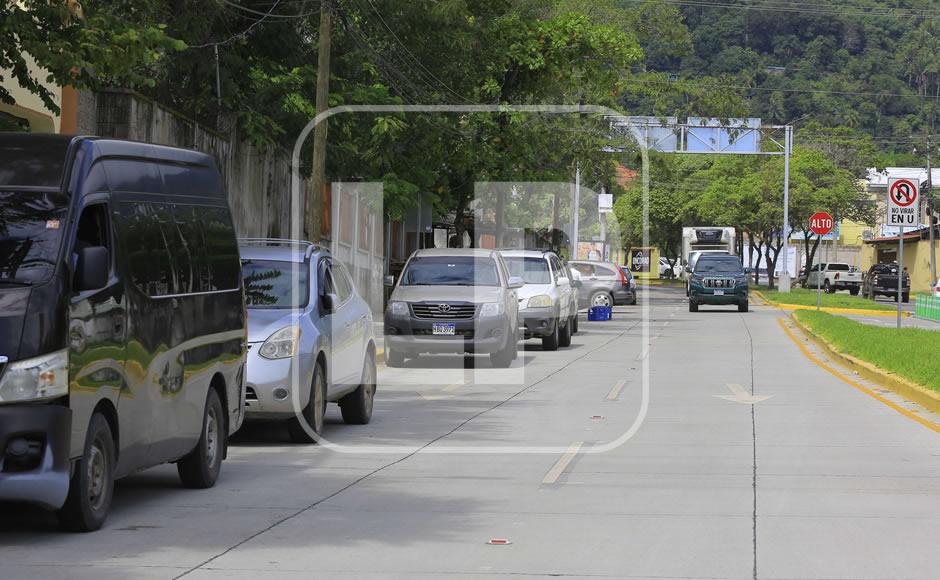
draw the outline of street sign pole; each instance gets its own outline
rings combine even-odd
[[[904,245],[904,225],[901,225],[899,231],[898,273],[898,291],[896,299],[897,303],[897,328],[901,329],[903,287],[904,269],[903,253]]]
[[[822,272],[820,271],[817,277],[817,311],[821,310],[821,284]]]
[[[821,237],[826,235],[831,232],[834,225],[834,219],[828,212],[822,211],[818,211],[811,216],[809,225],[812,232]],[[821,310],[821,282],[823,275],[823,270],[817,269],[817,311]],[[819,268],[820,263],[815,266]]]

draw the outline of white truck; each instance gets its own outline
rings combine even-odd
[[[723,253],[735,255],[735,248],[736,232],[734,227],[711,227],[700,226],[696,227],[684,227],[682,234],[682,244],[681,263],[685,264],[687,268],[693,268],[699,256],[705,253]],[[686,294],[689,295],[688,274],[683,267],[679,274],[686,282]]]
[[[853,296],[858,295],[862,282],[862,273],[846,263],[822,263],[816,265],[808,272],[805,284],[806,288],[814,288],[818,286],[828,293],[834,293],[841,290],[846,290]]]

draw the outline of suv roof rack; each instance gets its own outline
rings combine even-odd
[[[297,240],[280,238],[252,237],[238,238],[239,244],[255,246],[275,246],[304,248],[305,257],[309,257],[312,253],[321,247],[315,243],[305,240]]]

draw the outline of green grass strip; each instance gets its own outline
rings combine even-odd
[[[797,310],[794,314],[798,320],[840,352],[868,362],[878,367],[918,384],[940,392],[940,332],[910,327],[898,329],[863,324],[842,316],[808,310]]]
[[[845,291],[832,294],[822,293],[821,302],[822,307],[861,309],[886,311],[895,310],[896,306],[876,302],[866,299],[852,296]],[[761,292],[768,300],[782,304],[816,306],[817,300],[817,291],[801,288],[792,288],[790,293],[786,294],[775,291],[761,290]]]

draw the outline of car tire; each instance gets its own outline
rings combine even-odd
[[[326,382],[322,365],[316,363],[313,378],[311,382],[311,391],[307,404],[301,412],[302,420],[313,431],[312,435],[297,416],[288,419],[288,428],[291,441],[298,444],[308,444],[317,442],[320,434],[322,433],[326,407]]]
[[[375,356],[370,350],[364,361],[361,383],[353,392],[346,395],[339,402],[342,416],[345,424],[364,425],[369,423],[373,412],[377,378]]]
[[[556,351],[559,345],[559,326],[557,321],[556,321],[550,334],[542,337],[541,339],[542,343],[542,349],[546,351]]]
[[[909,293],[903,293],[902,300],[903,303],[909,303],[910,299],[910,297]]]
[[[405,359],[404,354],[396,350],[392,350],[390,347],[386,346],[384,355],[386,366],[393,368],[401,368],[404,364]]]
[[[689,300],[689,312],[698,312],[699,308],[698,304],[693,301]]]
[[[515,334],[508,339],[506,345],[500,350],[489,354],[491,365],[495,368],[506,368],[510,366],[517,356],[518,341]]]
[[[834,293],[834,291],[829,281],[825,280],[822,288],[823,292],[828,293]]]
[[[181,481],[184,486],[189,488],[200,489],[210,488],[215,484],[221,469],[222,460],[226,453],[227,435],[225,412],[216,389],[209,387],[203,417],[201,434],[199,440],[193,450],[177,462],[177,470]]]
[[[854,296],[858,296],[859,294],[859,288],[855,287],[856,288],[851,288],[849,289],[850,295]]]
[[[579,319],[578,313],[576,308],[573,309],[572,324],[572,334],[577,334],[579,331],[578,325]]]
[[[614,301],[612,295],[605,291],[598,291],[591,295],[590,302],[590,306],[604,306],[611,307],[614,305]]]
[[[116,458],[113,438],[109,423],[101,413],[96,412],[92,415],[86,436],[83,456],[76,464],[74,473],[71,478],[66,502],[56,513],[59,524],[63,530],[77,532],[88,532],[100,529],[107,517],[113,497]]]
[[[744,313],[748,312],[749,310],[749,303],[746,301],[739,303],[738,307],[738,311]]]
[[[571,319],[569,318],[565,325],[559,329],[558,344],[561,347],[567,347],[571,345]]]

